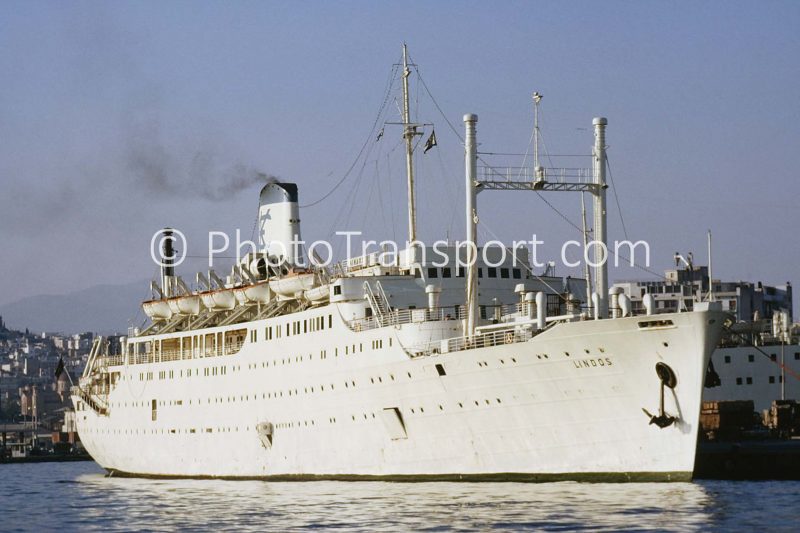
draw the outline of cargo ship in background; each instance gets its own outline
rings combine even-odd
[[[259,228],[262,251],[248,255],[227,274],[198,273],[191,288],[167,261],[151,300],[142,303],[151,323],[122,340],[117,351],[100,337],[72,394],[81,442],[109,475],[286,479],[688,480],[693,474],[703,385],[709,360],[729,316],[716,301],[696,301],[691,312],[656,313],[654,297],[645,295],[641,310],[633,310],[629,296],[609,285],[605,260],[584,280],[537,275],[518,253],[517,260],[477,246],[478,192],[497,190],[582,193],[592,196],[595,240],[606,243],[606,118],[594,118],[593,169],[544,168],[537,158],[529,169],[478,166],[476,114],[464,115],[466,248],[409,246],[387,264],[381,253],[350,257],[330,268],[312,266],[306,252],[291,245],[300,235],[299,189],[295,183],[268,182],[260,192]],[[408,80],[413,71],[404,46],[401,78],[403,93],[402,124],[408,191],[408,242],[417,241],[413,153],[423,125],[410,121]]]

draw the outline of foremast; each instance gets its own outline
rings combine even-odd
[[[414,171],[413,163],[414,137],[421,134],[417,131],[417,125],[411,123],[410,118],[409,85],[409,77],[411,72],[408,61],[407,45],[403,43],[403,102],[402,115],[404,132],[403,136],[405,140],[406,150],[406,163],[408,195],[408,240],[413,251],[413,244],[417,239]]]

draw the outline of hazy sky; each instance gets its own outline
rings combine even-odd
[[[800,3],[796,2],[217,2],[5,2],[0,12],[0,304],[40,293],[61,293],[98,284],[146,279],[155,271],[148,252],[152,233],[171,224],[190,236],[189,255],[204,255],[207,230],[252,232],[257,205],[256,171],[299,183],[302,205],[320,199],[347,171],[370,133],[403,40],[446,117],[461,131],[464,112],[479,114],[478,139],[484,151],[523,153],[531,140],[531,91],[543,92],[543,130],[549,154],[589,153],[592,116],[608,116],[609,161],[629,238],[650,241],[652,271],[671,267],[674,251],[691,252],[705,263],[705,229],[713,230],[715,277],[781,283],[800,280],[800,183],[795,158],[800,148]],[[302,212],[304,238],[325,238],[332,229],[363,230],[372,238],[405,237],[405,189],[397,126],[386,126],[386,133],[330,199]],[[463,236],[463,153],[459,141],[419,86],[412,87],[418,120],[434,123],[440,146],[419,159],[419,222],[423,239]],[[581,236],[532,193],[482,193],[479,201],[484,238],[523,239],[534,233],[547,242],[541,253],[555,255],[563,241]],[[579,221],[579,197],[553,194],[547,198],[574,221]],[[624,238],[613,195],[609,194],[610,238]],[[398,120],[394,90],[381,122]],[[649,277],[640,270],[615,270],[611,278]],[[197,259],[182,272],[189,278],[204,262]]]

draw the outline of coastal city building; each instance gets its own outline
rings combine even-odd
[[[94,336],[91,332],[67,335],[58,333],[33,334],[28,331],[17,331],[9,328],[0,316],[0,453],[5,457],[22,457],[34,449],[51,450],[55,444],[68,443],[71,447],[78,443],[74,422],[74,414],[69,397],[70,377],[75,380],[85,366]],[[59,361],[63,361],[65,370],[55,376]]]
[[[762,319],[771,319],[775,311],[786,310],[792,318],[792,283],[772,286],[765,285],[761,282],[709,280],[708,266],[686,266],[682,268],[666,270],[663,280],[653,280],[617,281],[613,286],[621,289],[630,297],[633,311],[643,310],[643,299],[646,294],[652,294],[655,300],[657,312],[692,311],[695,302],[707,299],[709,292],[713,287],[714,299],[722,303],[723,310],[728,311],[736,317],[737,322],[758,321]]]
[[[707,299],[711,288],[714,299],[722,303],[722,307],[736,318],[712,356],[712,368],[719,378],[719,385],[704,388],[703,401],[752,400],[758,413],[768,409],[774,400],[800,399],[800,324],[793,324],[792,283],[773,286],[758,282],[709,280],[708,267],[692,265],[665,271],[664,279],[653,281],[621,281],[613,284],[629,296],[633,309],[643,309],[645,295],[653,295],[656,313],[664,313],[691,310],[696,301]]]

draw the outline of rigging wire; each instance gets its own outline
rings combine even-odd
[[[318,200],[308,204],[300,206],[302,208],[312,207],[318,205],[332,195],[341,185],[347,179],[371,141],[373,141],[377,126],[388,102],[396,76],[398,66],[394,65],[388,80],[384,98],[382,103],[376,116],[369,134],[351,165],[339,181],[335,184],[331,190]]]
[[[626,240],[630,240],[628,234],[624,220],[622,211],[618,197],[616,187],[614,181],[613,174],[611,170],[611,165],[607,155],[606,156],[606,162],[612,186],[612,190],[614,194],[615,201],[619,215],[622,227]]]
[[[453,233],[456,214],[456,205],[458,204],[457,199],[455,196],[455,191],[453,187],[449,187],[445,177],[448,175],[442,155],[442,151],[437,149],[436,149],[437,160],[439,164],[440,175],[439,176],[442,182],[443,187],[447,192],[451,202],[450,207],[450,213],[448,227],[448,236]]]
[[[375,173],[377,182],[378,192],[378,199],[380,207],[382,224],[383,224],[383,229],[385,230],[387,226],[386,221],[386,216],[387,208],[384,204],[384,200],[383,195],[381,184],[380,164],[379,157],[376,157],[375,162]],[[390,206],[388,210],[391,210]]]
[[[465,142],[463,137],[444,112],[430,90],[416,65],[413,66],[419,81],[426,93],[433,103],[435,107],[455,136],[460,140],[462,144]],[[534,191],[541,200],[552,210],[577,231],[583,234],[583,229],[557,208],[538,191]],[[667,279],[665,276],[637,263],[633,262],[628,258],[620,254],[615,250],[608,249],[610,255],[612,254],[617,260],[621,259],[644,271],[661,279]],[[545,155],[551,167],[553,166],[552,160],[545,140],[543,136],[541,137]],[[479,154],[477,159],[491,169],[495,168],[485,160]],[[543,114],[540,109],[540,122],[544,119]],[[623,221],[623,229],[627,238],[627,232]],[[609,173],[613,182],[609,165]],[[614,192],[616,198],[616,189]],[[620,216],[622,220],[621,209]],[[619,204],[617,199],[618,210]]]
[[[387,181],[389,192],[389,207],[390,209],[389,213],[391,220],[391,225],[393,241],[397,243],[396,230],[395,216],[394,203],[394,196],[392,190],[392,177],[391,160],[390,158],[391,152],[386,154],[387,177]]]
[[[378,178],[376,173],[371,181],[369,191],[367,198],[366,206],[371,206],[376,183]],[[370,209],[365,209],[363,215],[361,225],[362,228],[366,228],[367,218],[372,214]]]
[[[562,294],[561,290],[557,290],[544,279],[533,271],[528,265],[523,263],[523,267],[535,278],[542,283],[554,293],[558,295],[564,302],[568,302],[568,299]],[[496,242],[501,242],[497,236],[485,223],[486,222],[479,221],[479,225],[491,235]],[[510,253],[515,254],[514,250],[508,246],[504,246],[505,250]]]
[[[427,85],[416,67],[415,68],[419,81],[434,104],[435,107],[448,125],[453,133],[457,136],[462,143],[464,143],[464,139],[444,113],[436,100],[431,93]],[[535,191],[538,196],[548,207],[554,211],[563,219],[576,229],[582,233],[583,231],[577,224],[572,221],[563,213],[547,200],[544,197],[540,192]],[[545,141],[542,136],[542,140],[545,150],[545,154],[552,167],[552,162],[548,153]],[[494,167],[478,155],[478,159],[489,168],[494,170]]]
[[[366,152],[363,157],[357,158],[353,163],[349,172],[353,169],[360,159],[362,162],[356,180],[349,194],[349,201],[342,202],[340,209],[326,238],[330,239],[342,220],[350,221],[360,187],[366,165],[370,160],[370,155],[376,143],[372,142],[367,144]],[[373,135],[377,124],[386,111],[386,106],[384,105],[374,124],[368,142]],[[389,153],[393,152],[402,141],[401,139]],[[387,102],[391,94],[387,93],[384,104]],[[378,147],[379,153],[383,146],[382,145]],[[346,216],[345,209],[348,209]],[[396,72],[396,68],[392,70]],[[392,82],[391,86],[395,85]]]
[[[432,94],[424,80],[421,75],[418,68],[414,65],[414,69],[421,84],[430,98],[437,110],[443,118],[450,128],[453,133],[458,137],[462,144],[464,143],[464,139],[459,132],[450,121],[445,114]]]

